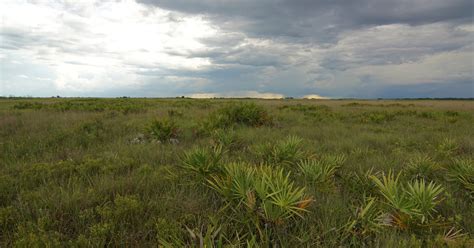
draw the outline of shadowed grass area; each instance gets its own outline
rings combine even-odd
[[[473,165],[474,149],[474,101],[357,101],[349,100],[151,99],[4,99],[0,100],[0,247],[20,246],[59,247],[69,246],[82,247],[124,246],[215,247],[227,246],[246,247],[352,247],[468,247],[473,246],[474,220]]]

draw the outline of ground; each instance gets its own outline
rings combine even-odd
[[[379,247],[439,247],[443,245],[465,248],[474,244],[474,164],[474,100],[330,100],[180,99],[138,99],[124,98],[110,99],[2,98],[0,102],[0,246],[38,247],[171,246],[314,247],[358,246]]]

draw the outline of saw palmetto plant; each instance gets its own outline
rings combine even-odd
[[[358,207],[354,210],[351,218],[344,228],[345,238],[349,238],[358,240],[362,240],[366,239],[371,236],[382,231],[381,217],[383,217],[383,213],[378,204],[375,198],[365,198],[363,202],[362,206]]]
[[[152,121],[147,127],[146,130],[148,133],[153,138],[162,142],[165,142],[172,138],[176,138],[179,134],[179,130],[178,126],[175,121],[171,119],[165,118],[166,119]]]
[[[436,207],[441,201],[441,194],[444,190],[441,186],[434,183],[433,182],[427,183],[422,179],[407,183],[405,185],[401,183],[400,178],[401,173],[394,175],[394,173],[390,171],[387,175],[383,174],[380,179],[375,176],[371,176],[378,189],[383,198],[382,202],[384,202],[387,207],[388,212],[382,224],[393,226],[402,230],[406,230],[410,228],[419,227],[426,224],[433,219],[433,213],[436,212]]]
[[[443,200],[441,195],[444,189],[441,185],[437,185],[433,182],[426,183],[424,179],[420,179],[408,183],[405,190],[407,192],[409,201],[413,202],[419,215],[421,218],[421,222],[422,224],[426,222],[433,217],[433,215],[436,211],[435,207]]]
[[[185,152],[182,158],[182,167],[187,171],[192,172],[200,176],[206,177],[213,173],[218,172],[221,168],[221,161],[225,151],[221,148],[223,147],[219,145],[211,148],[206,148],[196,147],[189,151]]]
[[[418,154],[409,160],[406,167],[406,171],[411,178],[418,179],[416,178],[432,179],[435,175],[435,174],[439,169],[439,167],[429,156],[425,155]]]
[[[301,172],[310,184],[319,184],[322,186],[329,184],[332,180],[338,167],[340,167],[335,163],[330,163],[320,160],[310,159],[312,160],[303,160],[298,163],[298,166]]]
[[[452,182],[456,182],[468,191],[473,198],[474,196],[474,160],[467,158],[461,159],[454,159],[453,164],[447,168],[447,180]]]
[[[414,216],[418,214],[416,207],[414,202],[410,200],[407,193],[404,189],[400,182],[400,174],[394,175],[391,170],[387,175],[383,174],[380,179],[375,176],[370,176],[378,188],[380,193],[383,197],[386,204],[394,211],[398,214],[402,214],[410,216]]]
[[[219,176],[212,176],[208,181],[209,186],[225,198],[228,203],[225,207],[230,207],[237,211],[243,211],[252,217],[256,217],[265,225],[282,225],[289,219],[303,216],[312,200],[311,198],[305,195],[304,188],[296,187],[290,179],[289,174],[280,169],[276,170],[266,166],[260,166],[256,167],[251,165],[238,163],[232,163],[224,166],[223,175]],[[262,223],[256,223],[257,226]]]
[[[305,157],[305,153],[303,149],[303,139],[297,136],[288,136],[286,139],[279,141],[274,144],[264,144],[256,147],[256,153],[264,162],[272,164],[281,165],[290,165],[294,164]]]

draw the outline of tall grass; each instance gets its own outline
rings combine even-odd
[[[472,247],[474,227],[472,174],[474,105],[471,101],[344,101],[215,99],[211,100],[183,99],[15,99],[1,98],[0,103],[0,247],[93,247],[97,246],[154,247],[450,247]],[[138,136],[142,142],[129,142]],[[171,138],[180,140],[169,145]]]

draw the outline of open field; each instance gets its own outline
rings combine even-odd
[[[318,100],[142,99],[86,99],[0,99],[0,247],[104,247],[193,246],[212,247],[228,246],[245,247],[361,247],[474,247],[474,240],[474,101],[405,100],[401,101]]]

